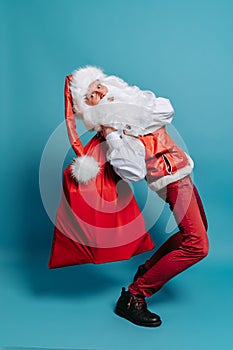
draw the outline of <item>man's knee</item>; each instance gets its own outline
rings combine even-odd
[[[202,238],[200,240],[196,250],[196,254],[198,258],[198,260],[200,260],[204,258],[208,255],[209,249],[209,244],[208,237],[206,233],[206,232],[202,234]]]
[[[182,248],[190,258],[194,259],[197,261],[198,261],[204,258],[208,255],[209,249],[209,244],[207,235],[205,231],[204,232],[195,238],[186,240],[183,241],[181,247],[182,245]]]

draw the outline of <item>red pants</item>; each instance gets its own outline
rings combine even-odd
[[[143,276],[138,278],[135,282],[129,285],[128,290],[133,294],[141,294],[147,297],[155,293],[169,280],[173,277],[199,261],[205,257],[208,253],[208,240],[206,232],[207,228],[207,221],[202,203],[197,190],[189,176],[169,185],[158,192],[159,196],[165,200],[169,205],[173,213],[179,228],[179,232],[170,237],[153,255],[150,259],[146,261],[145,266],[147,270]]]

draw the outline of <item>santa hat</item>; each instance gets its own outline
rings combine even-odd
[[[86,67],[75,70],[72,75],[72,80],[70,86],[70,88],[73,100],[73,106],[74,110],[78,115],[82,115],[82,112],[87,106],[85,102],[85,96],[88,90],[89,85],[96,80],[100,80],[106,77],[106,76],[101,69],[94,66],[86,66]]]
[[[71,145],[75,152],[78,157],[75,159],[71,165],[71,176],[76,179],[79,183],[87,183],[96,177],[100,170],[99,164],[93,157],[85,155],[83,146],[81,141],[77,133],[76,128],[76,123],[73,108],[73,101],[70,90],[70,84],[73,79],[71,75],[66,77],[65,88],[64,92],[65,96],[65,115],[68,134]]]

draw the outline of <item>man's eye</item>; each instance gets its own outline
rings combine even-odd
[[[90,97],[93,98],[94,96],[94,94],[91,94]]]
[[[100,89],[102,87],[99,85],[98,84],[97,89]]]

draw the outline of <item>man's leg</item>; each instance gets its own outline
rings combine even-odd
[[[133,283],[129,285],[128,291],[134,295],[138,294],[146,296],[150,296],[156,292],[169,280],[173,277],[202,259],[208,254],[208,239],[206,234],[207,222],[202,204],[200,198],[196,189],[193,185],[189,176],[183,179],[167,186],[166,193],[162,191],[158,194],[168,202],[177,222],[180,232],[171,237],[152,257],[147,263],[148,269],[142,277],[140,277]]]
[[[181,244],[182,240],[182,236],[181,232],[177,232],[168,238],[168,240],[147,260],[146,261],[143,266],[144,266],[145,270],[149,270],[153,265],[165,255],[172,251],[173,250],[178,249],[178,248]],[[200,197],[197,189],[194,184],[193,187],[193,191],[199,208],[203,223],[205,227],[206,232],[208,228],[208,224],[204,208]],[[162,197],[166,196],[166,191],[162,192],[164,193],[160,192]]]

